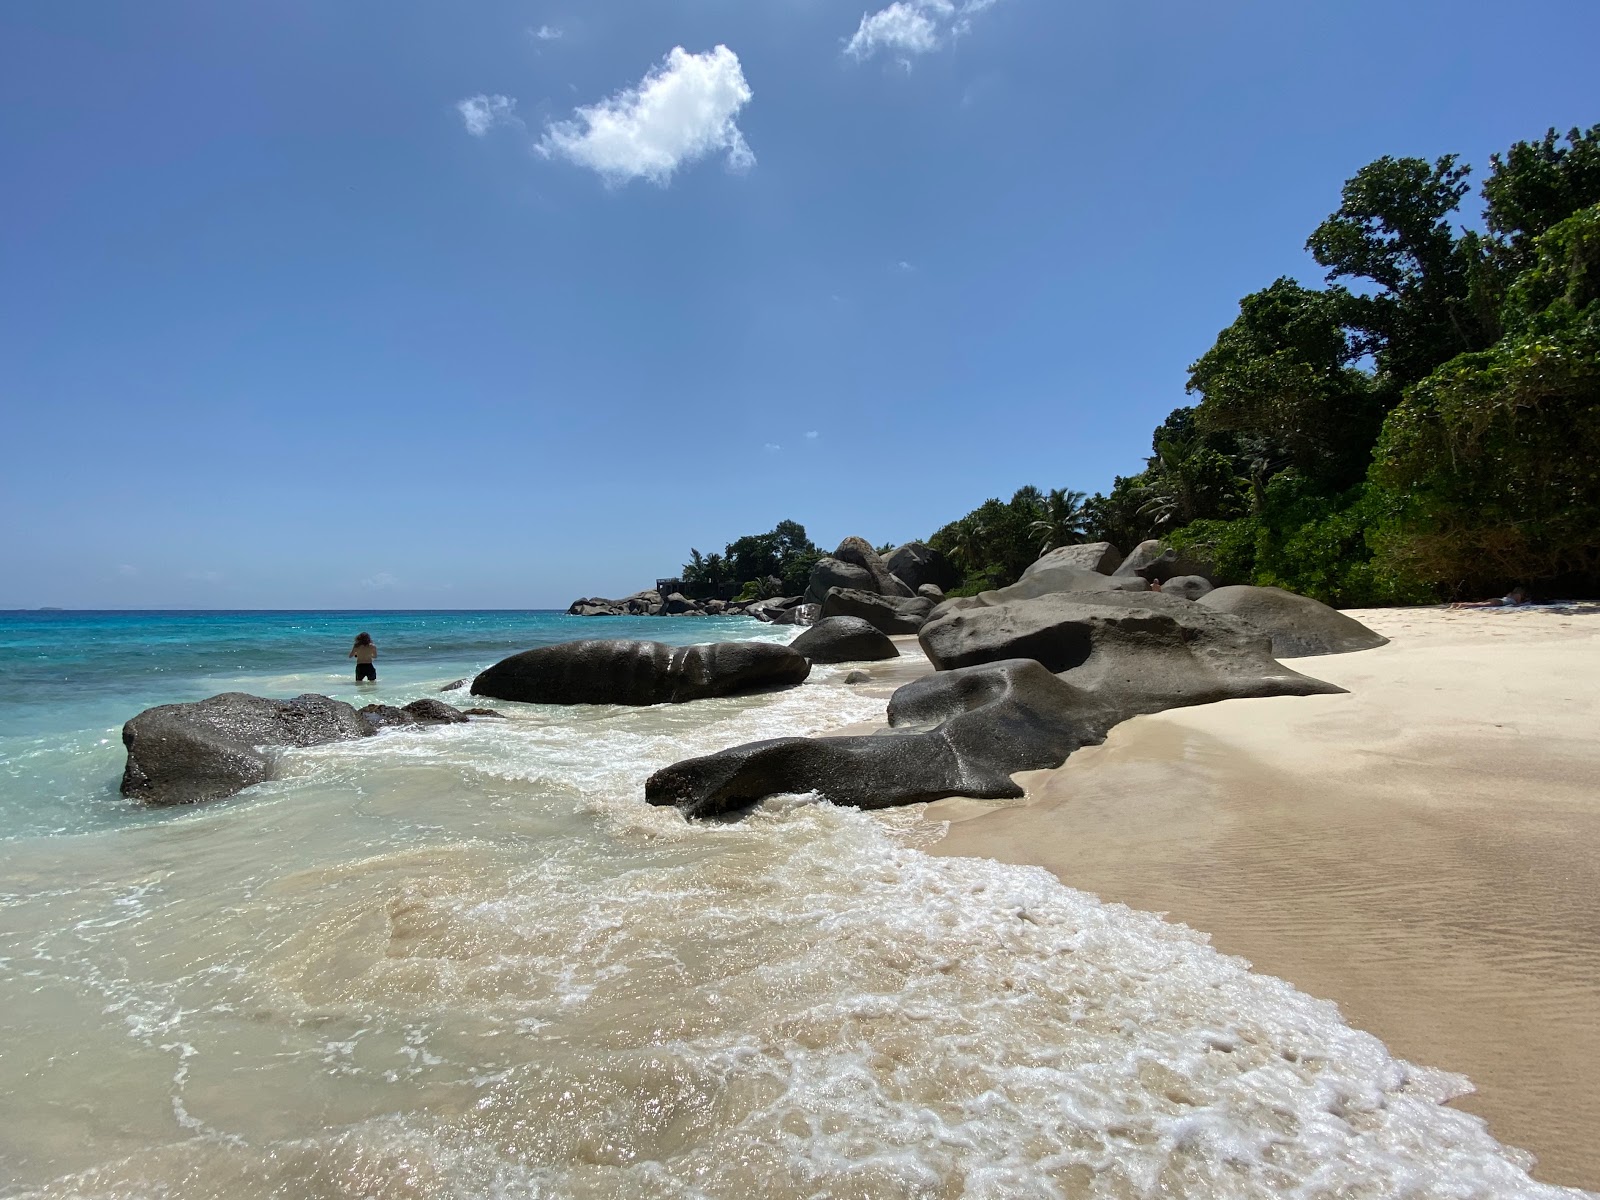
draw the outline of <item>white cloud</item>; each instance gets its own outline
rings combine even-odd
[[[817,440],[820,436],[819,431],[809,431],[805,433],[805,437],[809,440]]]
[[[391,590],[398,586],[399,582],[394,575],[388,572],[380,572],[361,581],[361,587],[370,590]]]
[[[780,452],[782,448],[780,444],[772,443],[764,443],[763,449],[768,453],[775,453]]]
[[[533,36],[539,40],[544,41],[560,40],[563,36],[563,30],[549,25],[542,25],[536,29],[530,30]]]
[[[858,61],[866,61],[882,51],[894,54],[902,64],[909,67],[911,56],[929,53],[970,31],[972,18],[993,6],[996,0],[895,0],[885,8],[864,15],[857,30],[846,43],[845,53]]]
[[[736,54],[721,44],[711,51],[692,55],[679,46],[637,84],[591,106],[577,108],[572,120],[550,124],[536,149],[547,157],[558,156],[593,170],[614,185],[640,177],[664,185],[678,168],[722,152],[730,170],[743,171],[756,161],[735,120],[752,95]]]
[[[481,94],[460,101],[456,106],[468,133],[475,137],[484,137],[495,124],[518,122],[515,113],[516,100],[507,96]]]

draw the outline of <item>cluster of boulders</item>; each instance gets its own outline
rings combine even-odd
[[[847,537],[831,555],[816,562],[803,595],[744,601],[696,600],[677,592],[645,591],[616,600],[590,596],[573,602],[566,613],[576,616],[748,616],[768,623],[810,625],[830,615],[856,615],[872,621],[886,632],[914,633],[935,605],[944,599],[944,590],[958,583],[961,575],[940,552],[920,542],[906,543],[884,558],[864,538]],[[863,610],[861,597],[874,597],[878,600]],[[844,596],[830,608],[829,600],[836,591]]]
[[[817,793],[840,804],[880,807],[959,795],[990,799],[1023,795],[1011,776],[1018,771],[1058,766],[1076,748],[1101,741],[1112,726],[1131,716],[1226,699],[1332,693],[1342,690],[1288,668],[1275,659],[1371,649],[1387,641],[1358,622],[1316,601],[1274,588],[1213,585],[1210,564],[1152,541],[1125,558],[1108,544],[1067,547],[1047,553],[1012,586],[940,603],[921,621],[917,640],[938,673],[898,689],[888,707],[888,731],[870,736],[778,739],[750,744],[668,766],[646,781],[647,801],[677,807],[691,817],[737,809],[773,794]],[[853,589],[830,589],[825,606]]]
[[[1319,694],[1341,690],[1288,668],[1275,659],[1372,649],[1386,639],[1317,601],[1273,588],[1213,585],[1209,563],[1151,542],[1124,558],[1108,543],[1059,548],[1038,559],[1015,584],[969,597],[942,598],[953,573],[936,551],[915,542],[884,558],[853,537],[818,564],[807,593],[778,611],[812,625],[789,645],[748,640],[676,648],[651,641],[583,640],[526,651],[495,664],[470,681],[471,694],[527,703],[645,705],[676,703],[794,686],[808,679],[813,664],[862,663],[898,657],[892,634],[915,633],[936,674],[900,688],[889,703],[889,730],[873,736],[781,739],[741,746],[664,768],[646,782],[646,800],[697,816],[719,813],[775,794],[816,792],[838,803],[878,807],[955,795],[1001,797],[1021,795],[1012,774],[1055,765],[1129,716],[1231,698]],[[368,737],[386,728],[453,724],[501,715],[490,709],[459,709],[435,699],[361,708],[313,694],[282,702],[231,692],[195,703],[150,708],[125,724],[123,794],[156,804],[190,803],[226,796],[273,777],[277,750]]]

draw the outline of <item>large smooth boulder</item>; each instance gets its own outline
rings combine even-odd
[[[310,693],[283,702],[240,693],[226,693],[193,703],[164,705],[145,710],[125,724],[121,735],[128,755],[121,783],[121,795],[158,805],[186,804],[222,798],[273,777],[274,748],[312,746],[370,736],[375,730],[351,705]]]
[[[918,680],[897,690],[888,707],[889,732],[865,736],[778,739],[754,743],[678,763],[654,773],[646,782],[645,797],[653,805],[676,805],[689,817],[708,816],[745,806],[771,795],[815,792],[836,803],[870,809],[961,795],[983,798],[1021,797],[1023,790],[1010,778],[1013,772],[1058,766],[1079,746],[1100,742],[1119,715],[1082,690],[1057,678],[1035,661],[1019,660],[947,672]]]
[[[1111,575],[1123,561],[1122,553],[1110,542],[1097,542],[1058,547],[1045,553],[1023,573],[1023,579],[1038,571],[1060,566],[1070,566],[1088,570],[1105,575]]]
[[[867,570],[872,582],[869,589],[885,596],[912,596],[915,590],[901,579],[894,575],[884,560],[864,538],[848,537],[839,544],[832,557],[836,560]]]
[[[1197,601],[1215,589],[1209,580],[1199,575],[1184,575],[1170,578],[1158,586],[1162,595],[1193,601]]]
[[[770,618],[771,624],[806,626],[814,625],[821,617],[822,609],[821,604],[803,603],[792,607],[776,611]]]
[[[1375,648],[1387,644],[1388,640],[1354,619],[1316,600],[1277,588],[1237,585],[1214,589],[1197,602],[1209,610],[1234,615],[1271,638],[1272,653],[1278,657],[1304,657],[1351,652]]]
[[[1336,693],[1343,690],[1300,674],[1274,660],[1269,638],[1242,619],[1157,593],[1059,593],[1030,600],[953,612],[924,626],[918,640],[935,668],[944,670],[1018,658],[1033,658],[1066,680],[1094,693],[1099,700],[1127,716],[1235,698]]]
[[[826,664],[893,659],[900,655],[891,638],[863,618],[848,616],[834,616],[821,620],[790,643],[790,647],[805,656],[810,662]]]
[[[1208,553],[1194,548],[1183,549],[1167,548],[1134,573],[1151,582],[1165,583],[1172,579],[1186,577],[1199,577],[1208,582],[1215,582],[1216,568]]]
[[[830,557],[819,559],[813,567],[803,599],[804,603],[822,604],[830,590],[837,587],[871,592],[877,590],[871,574],[865,568]]]
[[[924,586],[933,585],[943,591],[958,586],[962,579],[962,574],[943,553],[921,542],[909,542],[895,549],[885,560],[889,571],[914,591],[920,593]]]
[[[786,646],[768,642],[740,641],[677,647],[646,641],[612,640],[583,640],[530,650],[501,661],[474,678],[471,693],[504,700],[553,704],[610,704],[640,706],[687,701],[798,684],[809,675],[810,666],[804,656]]]
[[[675,592],[666,597],[662,610],[665,615],[685,615],[695,610],[696,606],[694,601],[680,593]]]
[[[1150,585],[1138,576],[1110,576],[1088,569],[1062,563],[1025,574],[1018,582],[1009,586],[980,593],[977,598],[981,606],[990,606],[1062,593],[1083,592],[1147,592]]]
[[[912,634],[918,632],[935,607],[932,601],[924,597],[907,598],[884,596],[859,590],[834,588],[829,592],[821,610],[822,617],[851,616],[863,619],[885,634]]]
[[[1138,575],[1163,555],[1166,548],[1160,540],[1152,539],[1141,542],[1126,556],[1113,573],[1119,576],[1129,576]]]
[[[945,591],[936,584],[926,583],[916,588],[917,595],[927,598],[933,601],[936,605],[943,602],[945,598]]]

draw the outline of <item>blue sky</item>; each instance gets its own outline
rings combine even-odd
[[[793,517],[825,545],[855,533],[879,543],[912,539],[1023,483],[1094,490],[1139,467],[1153,425],[1184,399],[1185,369],[1232,317],[1238,297],[1284,274],[1318,278],[1301,246],[1353,170],[1379,155],[1459,153],[1479,168],[1513,140],[1600,120],[1600,3],[1570,2],[1081,3],[1059,0],[618,0],[614,3],[12,3],[0,10],[0,563],[0,607],[534,607],[635,590],[702,550]]]

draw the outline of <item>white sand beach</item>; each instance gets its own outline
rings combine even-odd
[[[1487,1119],[1496,1138],[1537,1154],[1536,1179],[1600,1189],[1600,605],[1551,610],[1368,610],[1351,614],[1393,640],[1376,651],[1293,661],[1297,669],[1348,688],[1346,695],[1232,701],[1135,718],[1115,728],[1104,745],[1079,751],[1060,769],[1021,776],[1030,798],[1017,804],[950,800],[928,806],[927,819],[951,823],[936,853],[1041,865],[1069,885],[1209,932],[1216,946],[1339,1006],[1352,1024],[1377,1034],[1401,1057],[1470,1076],[1479,1092],[1457,1103]]]

